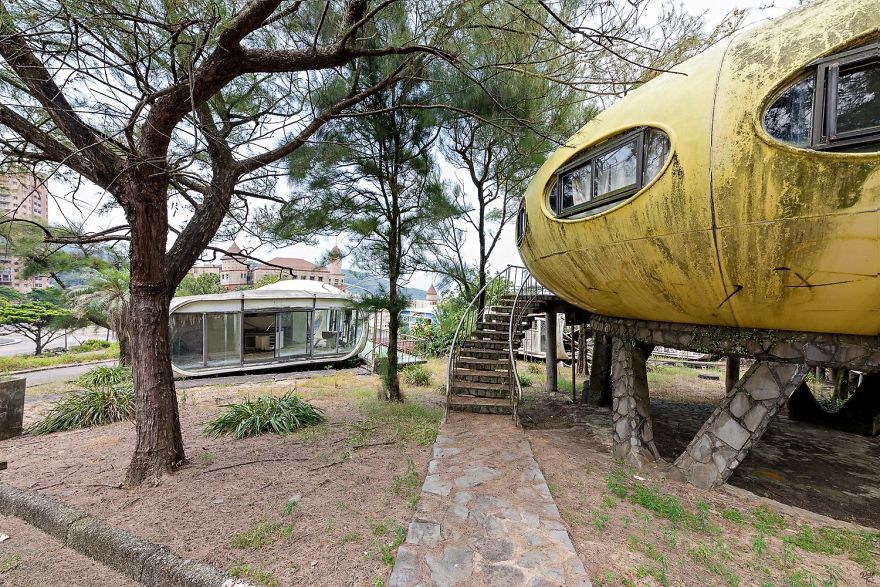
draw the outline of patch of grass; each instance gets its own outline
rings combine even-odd
[[[8,572],[13,570],[21,564],[22,560],[19,555],[13,555],[3,558],[0,562],[0,574]]]
[[[107,424],[135,418],[134,395],[132,386],[124,385],[81,390],[66,392],[63,397],[52,403],[48,414],[29,429],[28,433],[37,435]]]
[[[391,543],[380,542],[376,541],[376,547],[379,555],[383,563],[387,566],[392,567],[395,561],[395,551],[406,540],[406,528],[398,525],[394,529],[394,538]]]
[[[290,537],[293,531],[293,524],[282,524],[275,522],[259,521],[251,528],[243,532],[233,534],[231,544],[233,548],[255,550],[253,551],[272,545],[280,539]]]
[[[390,518],[385,518],[387,519],[371,520],[367,521],[373,535],[379,537],[387,535],[393,526],[394,520]]]
[[[104,387],[115,387],[124,384],[130,384],[132,380],[131,368],[122,365],[112,366],[102,365],[86,371],[75,380],[77,384],[90,389],[94,389]]]
[[[117,343],[111,343],[111,347],[93,352],[63,352],[52,354],[48,353],[38,356],[29,355],[0,357],[0,372],[25,370],[67,365],[73,365],[91,361],[108,360],[118,358],[119,351]]]
[[[364,444],[373,436],[380,432],[384,436],[389,435],[402,442],[411,442],[424,446],[432,445],[436,439],[443,413],[440,408],[426,406],[413,401],[405,402],[390,402],[374,400],[370,400],[360,403],[361,410],[367,421],[357,424],[363,433],[360,439],[362,442],[355,443],[353,438],[353,444]]]
[[[565,490],[561,487],[552,482],[548,482],[547,484],[549,492],[553,497],[557,498],[562,496],[565,494]]]
[[[86,353],[113,348],[116,343],[105,340],[95,339],[87,339],[79,345],[70,348],[69,352],[74,353]]]
[[[392,482],[391,493],[405,500],[409,509],[415,509],[417,503],[420,495],[421,477],[415,469],[414,462],[410,459],[407,464],[407,470],[401,475],[394,475]]]
[[[784,537],[784,543],[794,545],[806,552],[833,555],[845,554],[852,560],[863,567],[868,572],[877,573],[877,558],[875,553],[880,545],[880,533],[858,532],[830,527],[823,527],[818,529],[808,526],[800,527],[796,535]]]
[[[536,375],[544,372],[544,366],[539,363],[533,362],[526,362],[526,369],[528,373]]]
[[[604,532],[608,524],[610,517],[607,513],[601,512],[597,510],[593,512],[592,518],[593,524],[599,532]]]
[[[752,546],[752,550],[757,554],[762,554],[767,551],[768,546],[766,542],[765,535],[761,533],[758,533],[753,540]]]
[[[344,545],[349,543],[358,542],[362,541],[362,536],[360,533],[355,531],[356,532],[351,532],[345,535],[341,540],[341,544]]]
[[[283,514],[288,517],[293,514],[298,505],[298,501],[294,499],[289,499],[285,504],[283,508]]]
[[[285,435],[301,429],[321,423],[325,419],[321,411],[292,393],[289,392],[282,396],[265,395],[236,404],[225,404],[225,412],[207,423],[204,430],[205,435],[216,437],[230,432],[236,439],[260,435],[267,432]]]
[[[727,520],[735,523],[739,525],[745,524],[745,518],[739,510],[735,508],[725,508],[720,513],[721,517]]]
[[[280,587],[280,582],[269,572],[257,569],[240,561],[236,561],[228,570],[228,574],[234,577],[248,580],[264,587]]]
[[[538,380],[529,373],[517,373],[518,378],[520,386],[525,387],[531,387]]]
[[[403,368],[400,373],[402,379],[405,384],[420,387],[427,387],[433,384],[432,375],[423,365],[410,365]]]
[[[674,524],[678,524],[685,516],[685,511],[682,507],[678,499],[674,496],[663,494],[652,488],[639,484],[635,484],[632,493],[628,499],[633,502],[656,514],[660,517],[668,519]]]
[[[602,507],[606,509],[612,509],[616,507],[618,502],[613,498],[609,496],[603,496],[602,501]]]
[[[720,577],[728,587],[738,587],[742,579],[726,566],[720,563],[713,563],[709,565],[709,570]]]
[[[786,527],[785,519],[782,515],[772,511],[763,505],[756,508],[753,512],[752,526],[759,532],[768,535],[778,535],[780,531]]]

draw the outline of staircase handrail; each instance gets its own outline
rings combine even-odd
[[[447,369],[446,398],[446,406],[444,416],[444,422],[448,416],[449,396],[453,386],[455,366],[455,361],[462,343],[473,330],[472,327],[476,325],[477,320],[468,326],[468,332],[463,335],[465,323],[470,315],[470,311],[478,301],[490,282],[487,279],[487,283],[477,292],[463,312],[456,329],[450,346]]]
[[[539,292],[547,292],[546,288],[526,270],[519,288],[512,302],[508,332],[509,376],[511,410],[515,425],[519,426],[518,406],[522,398],[522,387],[518,375],[516,355],[516,349],[514,345],[514,324],[518,325],[524,320],[526,311],[538,296]],[[534,286],[533,291],[529,291],[528,298],[522,305],[522,310],[518,312],[517,307],[524,290],[530,285]]]

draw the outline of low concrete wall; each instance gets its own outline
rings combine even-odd
[[[0,380],[0,441],[18,436],[22,433],[24,404],[26,387],[26,377],[14,377]]]
[[[252,587],[248,584],[225,576],[223,572],[211,566],[181,558],[163,546],[145,540],[110,525],[58,501],[34,492],[20,490],[6,485],[0,485],[0,514],[15,516],[40,529],[69,547],[148,587]]]

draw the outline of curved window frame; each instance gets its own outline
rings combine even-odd
[[[524,198],[520,203],[517,211],[515,227],[516,231],[516,241],[518,246],[521,245],[525,235],[527,226],[527,215]]]
[[[876,142],[880,142],[880,125],[844,132],[837,132],[837,83],[841,70],[845,71],[869,64],[880,66],[880,43],[875,42],[824,58],[809,64],[815,68],[816,81],[813,108],[813,149],[828,149]]]
[[[548,207],[557,218],[567,218],[587,212],[599,213],[610,205],[632,197],[661,174],[673,151],[668,133],[659,127],[643,126],[622,133],[594,146],[570,163],[557,170],[551,188],[547,193]],[[614,151],[626,144],[636,141],[636,179],[634,183],[614,190],[590,201],[574,205],[557,211],[550,205],[551,191],[556,190],[557,205],[561,206],[561,186],[564,178],[567,174],[590,165],[590,184],[591,194],[595,189],[596,173],[597,167],[595,163],[597,159]],[[669,149],[660,171],[654,176],[645,179],[645,167],[647,160],[645,154],[646,136],[649,131],[660,132],[669,140]]]
[[[837,83],[840,73],[872,64],[880,65],[880,42],[875,42],[812,61],[797,78],[789,82],[774,93],[764,109],[761,118],[761,128],[773,139],[794,147],[815,150],[842,150],[867,144],[880,144],[880,125],[841,132],[837,131]],[[810,143],[794,144],[771,133],[766,126],[766,116],[775,103],[792,87],[808,78],[813,78],[813,90]]]

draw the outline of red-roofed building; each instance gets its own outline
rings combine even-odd
[[[219,274],[222,285],[231,291],[242,286],[256,284],[268,277],[277,277],[281,279],[301,279],[326,283],[345,289],[342,270],[342,253],[335,245],[329,254],[327,265],[321,266],[301,258],[285,257],[277,257],[267,260],[265,264],[253,263],[248,264],[244,259],[236,258],[236,254],[242,251],[234,242],[227,250],[227,254],[222,257],[220,264],[195,265],[190,272],[195,276],[211,273]]]

